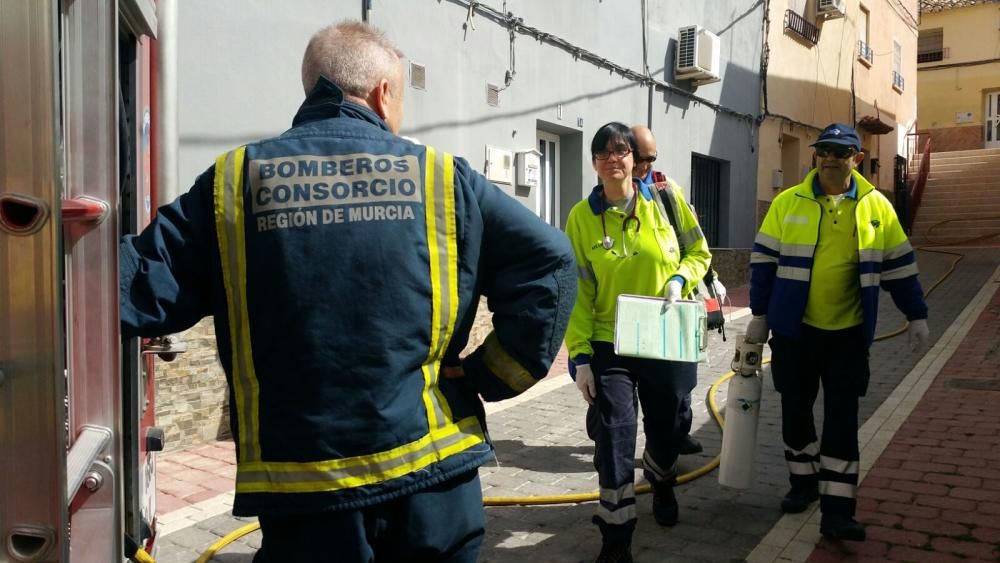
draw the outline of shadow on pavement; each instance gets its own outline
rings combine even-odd
[[[595,470],[591,462],[594,451],[592,443],[579,446],[561,446],[548,444],[533,446],[526,445],[522,440],[506,440],[500,439],[493,442],[501,465],[517,467],[523,469],[546,473],[591,473]]]

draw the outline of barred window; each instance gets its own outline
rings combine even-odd
[[[917,62],[920,63],[940,61],[944,59],[943,32],[943,28],[936,28],[920,31],[918,38],[918,55]]]

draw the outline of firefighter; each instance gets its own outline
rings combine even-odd
[[[707,271],[711,256],[701,230],[678,189],[670,189],[671,206],[679,218],[680,228],[676,234],[650,193],[631,177],[638,145],[629,127],[616,121],[602,126],[591,141],[592,163],[601,183],[569,212],[566,229],[576,254],[579,276],[579,290],[565,341],[575,369],[575,383],[598,416],[588,419],[588,432],[595,443],[595,462],[598,472],[601,499],[593,522],[601,529],[603,543],[598,562],[631,562],[631,538],[636,522],[634,478],[638,399],[642,403],[646,446],[643,456],[644,475],[654,488],[653,515],[658,524],[671,527],[677,523],[679,510],[673,488],[676,481],[675,465],[683,438],[690,431],[691,418],[683,416],[683,403],[696,384],[697,364],[624,357],[614,354],[615,309],[619,294],[662,296],[673,301],[691,293]]]
[[[771,204],[754,244],[751,260],[750,306],[754,316],[746,329],[746,341],[764,343],[770,329],[774,388],[781,394],[783,437],[791,487],[781,504],[785,513],[800,513],[819,497],[822,514],[820,532],[831,539],[862,541],[866,536],[864,527],[854,519],[859,466],[858,425],[859,397],[865,395],[870,375],[868,357],[875,330],[880,287],[890,293],[894,302],[909,320],[910,339],[920,348],[928,341],[927,308],[918,278],[914,252],[889,201],[855,169],[865,159],[856,131],[847,125],[833,124],[824,129],[814,144],[817,167],[800,183],[779,194]],[[821,382],[825,393],[822,441],[817,438],[812,410]]]
[[[185,330],[209,314],[214,318],[218,349],[230,388],[231,427],[239,456],[233,514],[259,517],[263,540],[254,562],[315,561],[474,561],[484,536],[484,516],[477,468],[494,457],[479,396],[490,402],[516,396],[545,376],[562,340],[576,290],[574,258],[565,237],[491,184],[463,159],[397,137],[403,114],[403,70],[400,51],[377,30],[363,23],[345,22],[318,31],[308,43],[301,67],[306,97],[287,133],[223,153],[186,194],[159,210],[155,221],[137,237],[126,237],[121,243],[121,320],[127,335],[155,336]],[[493,310],[493,331],[473,353],[460,360],[482,294]]]

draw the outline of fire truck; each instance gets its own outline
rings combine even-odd
[[[121,339],[118,312],[118,241],[122,234],[136,232],[149,221],[156,204],[155,114],[157,7],[153,0],[0,0],[0,562],[119,562],[153,552],[156,538],[155,453],[163,447],[162,432],[155,427],[152,354],[164,351],[164,343]]]

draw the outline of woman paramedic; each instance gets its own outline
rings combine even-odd
[[[673,489],[676,479],[674,467],[681,441],[691,427],[690,410],[682,408],[682,402],[695,386],[697,364],[616,356],[614,352],[615,310],[619,294],[665,297],[669,302],[690,294],[706,272],[711,258],[706,241],[679,188],[671,182],[666,203],[672,205],[680,227],[676,234],[655,200],[656,192],[644,191],[631,175],[639,147],[628,125],[612,121],[599,129],[591,142],[592,163],[600,181],[587,198],[575,205],[568,216],[566,231],[574,248],[579,274],[578,291],[566,338],[577,386],[590,406],[588,433],[595,442],[595,465],[599,474],[600,500],[593,522],[601,529],[603,544],[598,561],[631,561],[630,544],[636,521],[634,474],[638,402],[642,404],[646,447],[642,457],[645,476],[654,488],[653,515],[658,524],[672,527],[678,520],[678,505]]]

